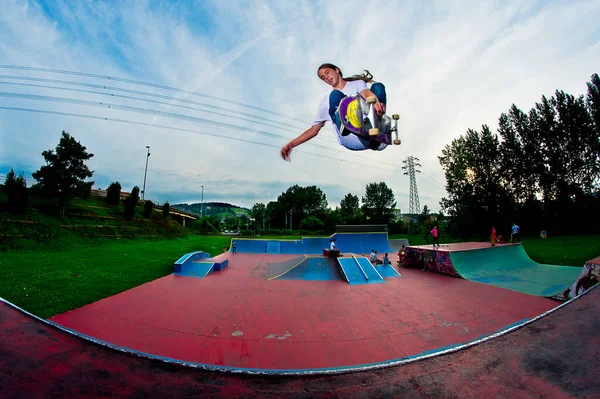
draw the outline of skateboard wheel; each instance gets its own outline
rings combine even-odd
[[[379,135],[379,129],[377,128],[373,128],[369,129],[369,135],[371,136],[375,136]]]
[[[399,114],[393,114],[392,117],[394,120],[399,120]]]
[[[372,96],[367,98],[366,97],[366,102],[369,104],[373,104],[377,102],[377,97]]]
[[[401,144],[401,140],[399,139],[394,139],[393,142],[394,145],[399,145]]]

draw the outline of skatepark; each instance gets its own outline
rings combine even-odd
[[[551,312],[570,298],[561,297],[578,279],[584,268],[538,264],[529,259],[521,245],[502,245],[492,248],[486,243],[447,244],[439,248],[428,246],[407,247],[419,253],[422,265],[397,265],[398,253],[392,252],[386,233],[333,235],[342,251],[342,257],[328,258],[321,253],[331,237],[281,241],[273,240],[232,239],[237,249],[212,257],[204,252],[185,254],[175,262],[172,274],[127,291],[54,317],[44,322],[90,342],[123,352],[206,370],[216,370],[242,374],[293,375],[338,374],[397,366],[435,355],[462,350],[518,329]],[[391,265],[372,265],[366,257],[372,249],[389,253]]]

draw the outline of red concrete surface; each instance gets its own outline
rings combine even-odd
[[[164,357],[210,365],[271,370],[333,368],[389,361],[467,342],[524,319],[534,317],[556,306],[558,302],[450,277],[401,268],[402,277],[387,279],[386,284],[350,285],[343,281],[318,281],[266,280],[268,262],[280,262],[294,255],[238,254],[227,253],[219,257],[229,258],[229,268],[202,278],[170,275],[106,299],[52,318],[54,322],[109,343]],[[396,253],[390,259],[395,263]]]
[[[387,369],[333,376],[287,377],[242,376],[225,373],[213,373],[190,368],[169,365],[159,361],[136,357],[95,345],[40,322],[0,301],[0,398],[179,398],[183,397],[208,398],[433,398],[441,399],[472,398],[551,398],[564,399],[600,397],[600,381],[597,370],[600,351],[599,317],[600,290],[595,288],[583,296],[541,319],[514,332],[459,352]]]

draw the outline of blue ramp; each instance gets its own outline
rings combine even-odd
[[[371,263],[367,258],[357,258],[353,256],[354,260],[358,263],[365,272],[367,276],[370,283],[384,283],[385,281],[381,275]]]
[[[386,278],[387,277],[401,277],[401,274],[390,264],[386,265],[383,265],[375,266],[376,269],[382,277]]]
[[[350,258],[337,258],[339,264],[345,279],[350,284],[364,284],[368,283],[367,277],[360,267],[358,263],[354,259]]]
[[[277,254],[281,253],[281,242],[275,241],[268,241],[267,244],[266,249],[266,253],[277,253]]]
[[[189,262],[181,266],[181,270],[178,274],[184,276],[200,277],[202,278],[207,276],[213,269],[215,265],[215,262]]]
[[[392,252],[389,245],[387,233],[338,233],[333,236],[336,240],[337,246],[342,252],[352,252],[362,254],[370,253],[374,249],[382,255],[387,252],[388,253]]]
[[[381,275],[377,272],[366,258],[357,259],[354,255],[352,258],[337,258],[339,264],[343,275],[348,283],[353,285],[358,284],[385,283],[385,282]],[[366,265],[363,260],[367,262]]]

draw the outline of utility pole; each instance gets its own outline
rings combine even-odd
[[[142,200],[144,200],[145,196],[146,179],[147,173],[148,161],[150,154],[150,147],[148,146],[146,146],[147,152],[146,162],[144,178],[142,193]]]
[[[411,218],[415,215],[417,215],[421,213],[419,201],[419,198],[415,174],[421,171],[415,168],[422,166],[418,163],[419,159],[412,156],[408,156],[403,162],[404,166],[401,168],[405,170],[404,175],[408,175],[410,179],[409,209],[409,213],[411,214]],[[409,225],[409,235],[414,228],[412,221]]]
[[[292,232],[292,215],[294,210],[292,208],[290,211],[290,232]]]
[[[204,215],[204,206],[203,195],[204,187],[202,184],[201,189],[202,187],[201,202],[201,219]]]

